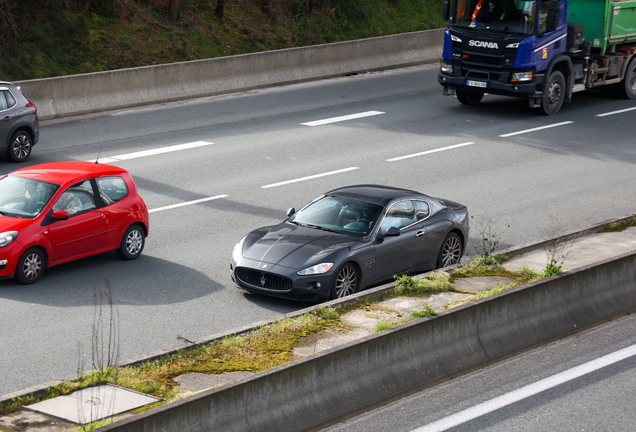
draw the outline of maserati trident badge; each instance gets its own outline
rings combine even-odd
[[[261,275],[260,282],[261,286],[265,287],[266,281],[265,275],[263,272]]]

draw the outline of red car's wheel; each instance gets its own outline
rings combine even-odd
[[[127,229],[122,238],[120,246],[117,250],[118,255],[123,259],[128,260],[132,260],[138,258],[142,253],[145,243],[145,234],[141,226],[137,224],[133,224]]]
[[[44,271],[45,263],[44,255],[40,249],[36,248],[30,248],[21,257],[16,268],[15,277],[20,284],[32,284],[38,281],[41,277]]]

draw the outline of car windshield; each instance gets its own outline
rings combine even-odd
[[[0,214],[6,216],[22,218],[32,218],[38,216],[58,189],[59,185],[53,184],[19,176],[8,175],[0,179]]]
[[[453,0],[450,11],[450,26],[469,28],[477,30],[492,30],[515,34],[530,35],[535,33],[537,26],[536,16],[538,0]]]
[[[291,216],[287,221],[303,226],[346,234],[361,237],[368,235],[373,229],[383,209],[381,206],[374,204],[342,197],[330,196],[326,196],[313,201]]]

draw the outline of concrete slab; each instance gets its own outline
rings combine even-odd
[[[232,383],[239,380],[253,376],[254,372],[244,371],[236,371],[238,372],[233,372],[218,374],[194,373],[190,373],[179,376],[173,379],[178,385],[180,391],[185,392],[195,392]]]
[[[563,270],[565,271],[588,265],[598,261],[615,257],[622,254],[636,251],[636,227],[631,227],[621,232],[591,234],[562,244],[557,251],[556,257],[560,262],[563,255]],[[504,267],[510,270],[519,270],[525,265],[539,272],[546,268],[549,261],[549,252],[544,248],[515,257],[504,263]]]
[[[79,424],[85,424],[138,408],[161,400],[162,399],[108,384],[88,388],[75,392],[69,395],[61,396],[24,407],[26,409]]]
[[[17,412],[1,416],[0,419],[0,431],[31,432],[66,432],[78,427],[71,423],[57,419],[52,419],[39,413],[22,410]]]
[[[454,284],[456,289],[467,293],[476,294],[480,292],[489,290],[497,286],[508,285],[516,282],[515,280],[507,277],[495,276],[489,276],[485,277],[480,277],[460,278],[455,280]]]
[[[452,301],[467,297],[469,294],[449,292],[441,292],[419,297],[396,297],[382,300],[371,304],[367,307],[358,308],[341,315],[341,321],[347,326],[343,328],[328,329],[306,337],[294,347],[293,354],[303,357],[359,339],[373,333],[377,324],[382,321],[398,324],[412,320],[410,312],[414,310],[422,310],[426,303],[435,310],[441,310]]]

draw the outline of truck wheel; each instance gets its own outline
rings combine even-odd
[[[543,112],[547,115],[552,115],[557,113],[560,109],[564,101],[566,93],[566,82],[562,73],[558,71],[554,71],[550,76],[545,86],[542,101],[542,106]]]
[[[624,80],[616,85],[617,94],[622,98],[631,99],[636,99],[636,55],[631,60],[626,69]]]
[[[483,97],[483,93],[467,92],[457,89],[456,92],[457,98],[462,104],[467,105],[475,105],[479,103]]]

